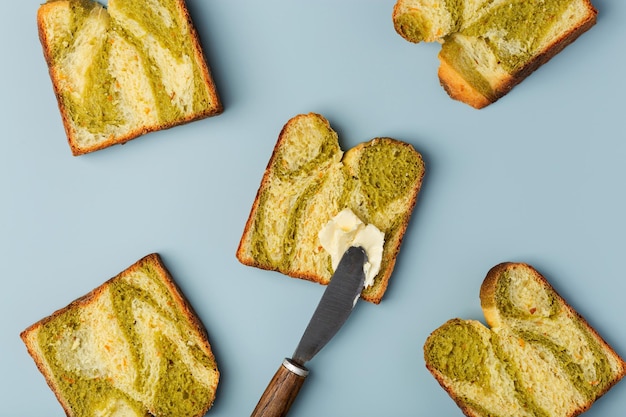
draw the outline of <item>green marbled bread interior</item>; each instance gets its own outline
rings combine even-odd
[[[51,0],[41,6],[38,17],[40,35],[72,148],[77,155],[100,147],[104,143],[124,141],[140,134],[220,112],[221,106],[183,2],[179,0],[109,0],[107,8],[92,0]]]
[[[542,63],[540,57],[554,48],[554,54],[563,47],[561,43],[572,34],[586,30],[588,22],[595,19],[595,11],[588,0],[398,0],[394,10],[394,24],[398,33],[411,42],[436,41],[443,43],[439,58],[452,67],[467,83],[490,101],[494,101],[507,92],[517,80]]]
[[[26,330],[22,337],[34,358],[69,415],[76,417],[123,416],[163,416],[198,417],[204,415],[213,402],[219,375],[205,332],[164,270],[157,255],[150,255],[86,296]]]
[[[625,363],[588,324],[560,298],[549,284],[530,266],[523,264],[509,264],[505,267],[496,268],[498,276],[486,279],[480,298],[491,330],[477,321],[456,319],[450,320],[431,334],[424,345],[425,364],[441,384],[462,408],[473,410],[476,416],[567,417],[577,415],[591,406],[593,402],[624,376]]]
[[[519,62],[527,60],[558,37],[571,28],[571,23],[580,21],[588,12],[586,0],[398,0],[394,13],[394,20],[396,28],[401,35],[411,42],[432,41],[448,42],[451,35],[460,35],[480,39],[488,43],[494,54],[509,68],[519,66]]]
[[[440,56],[465,78],[482,94],[493,101],[499,96],[502,82],[521,71],[534,59],[571,29],[571,22],[581,21],[588,13],[582,0],[563,0],[541,1],[516,0],[504,2],[494,1],[490,6],[485,8],[482,16],[467,21],[461,30],[453,34],[443,43]]]
[[[350,208],[364,223],[373,224],[386,234],[381,268],[374,285],[363,292],[363,299],[378,302],[382,296],[419,189],[424,172],[422,157],[408,144],[390,138],[378,138],[349,150],[344,154],[339,145],[337,135],[323,116],[311,113],[292,118],[283,128],[266,171],[237,253],[238,257],[243,263],[326,284],[332,276],[331,258],[319,242],[318,233],[326,223],[344,208]]]

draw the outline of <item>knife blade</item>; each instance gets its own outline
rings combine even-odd
[[[363,267],[367,259],[365,251],[360,247],[350,247],[344,254],[305,330],[303,335],[291,358],[285,358],[264,392],[250,417],[285,417],[310,371],[304,365],[314,357],[332,338],[342,326],[350,315],[363,288],[365,276]]]

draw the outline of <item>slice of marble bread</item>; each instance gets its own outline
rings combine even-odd
[[[201,47],[198,36],[183,0],[109,0],[106,8],[94,0],[49,0],[40,6],[37,16],[39,35],[71,151],[75,155],[91,152],[116,144],[124,143],[141,135],[221,113],[223,109]]]
[[[533,267],[521,263],[504,263],[491,268],[481,286],[480,295],[481,305],[490,328],[474,320],[452,319],[433,332],[427,339],[424,346],[424,355],[427,368],[467,416],[476,417],[510,416],[523,417],[571,417],[581,414],[623,377],[626,371],[626,365],[622,359],[601,337],[554,289]]]
[[[213,404],[219,378],[219,372],[204,327],[164,266],[158,254],[150,254],[89,293],[29,327],[21,333],[21,337],[39,369],[69,417],[123,416],[128,417],[164,416],[202,417]]]
[[[459,1],[397,0],[393,13],[393,20],[396,31],[410,42],[439,42],[443,45],[439,54],[440,65],[438,73],[441,84],[451,97],[477,108],[482,108],[494,102],[506,94],[529,75],[565,48],[596,23],[597,11],[589,0],[469,0]]]
[[[236,255],[243,264],[280,272],[289,276],[327,284],[332,275],[331,255],[321,246],[318,234],[324,225],[342,210],[348,207],[363,223],[375,225],[385,236],[381,267],[372,285],[363,290],[362,299],[379,304],[387,287],[397,255],[420,189],[425,169],[421,155],[410,144],[389,138],[378,138],[360,144],[344,153],[340,147],[337,134],[323,116],[313,113],[296,115],[286,123],[280,134],[264,174],[243,233]]]

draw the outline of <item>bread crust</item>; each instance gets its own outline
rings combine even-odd
[[[37,335],[41,328],[47,323],[68,311],[83,309],[101,296],[113,282],[140,269],[144,265],[149,265],[157,269],[160,280],[167,288],[177,307],[192,327],[192,331],[199,335],[202,342],[202,350],[212,361],[216,363],[208,338],[208,332],[191,305],[165,267],[159,254],[153,253],[142,258],[122,272],[86,294],[76,299],[69,304],[28,327],[20,333],[20,337],[24,343],[29,354],[33,359],[37,367],[44,377],[48,385],[60,403],[68,417],[76,417],[72,409],[62,393],[51,368],[38,346]],[[212,392],[216,392],[220,373],[216,366],[214,383],[209,384]],[[204,410],[195,417],[202,417],[211,407],[215,398],[211,398]]]
[[[453,68],[447,60],[444,60],[440,55],[440,65],[438,71],[438,75],[440,83],[446,92],[451,98],[465,103],[477,109],[481,109],[492,103],[493,101],[477,91],[474,87],[463,78],[460,73]]]
[[[188,10],[183,0],[175,0],[178,11],[186,22],[193,47],[194,60],[197,64],[203,79],[203,84],[210,98],[213,105],[193,114],[186,115],[170,122],[164,122],[140,126],[118,135],[112,135],[107,138],[88,145],[82,145],[77,139],[77,132],[68,110],[63,101],[63,93],[59,75],[54,64],[52,46],[46,30],[46,18],[54,8],[59,6],[59,2],[69,4],[68,0],[50,0],[40,6],[37,12],[37,18],[38,34],[54,92],[69,146],[73,155],[77,156],[103,149],[114,145],[126,143],[131,140],[148,133],[167,129],[194,121],[221,114],[224,109],[200,42],[199,37]]]
[[[324,285],[328,283],[327,279],[314,270],[303,270],[291,268],[287,269],[277,267],[257,260],[249,252],[251,239],[261,200],[262,193],[270,186],[271,170],[275,165],[276,159],[286,139],[286,130],[289,124],[308,117],[314,117],[323,122],[327,129],[331,130],[330,123],[322,116],[315,113],[295,115],[281,130],[257,192],[239,244],[236,253],[236,257],[242,264],[262,269],[276,271],[287,275],[291,277],[303,279]],[[410,220],[410,216],[416,204],[418,195],[421,187],[425,171],[423,169],[419,178],[411,189],[407,200],[406,211],[407,215],[403,217],[397,229],[396,240],[392,242],[385,235],[385,246],[390,249],[384,252],[383,264],[386,264],[386,268],[382,269],[377,276],[375,285],[363,290],[361,298],[366,301],[379,305],[388,286],[403,239]],[[365,148],[380,142],[390,142],[397,146],[402,146],[417,154],[423,165],[422,157],[410,144],[389,138],[375,138],[368,142],[359,144],[343,155],[342,163],[349,166],[349,157],[356,157]]]
[[[495,102],[507,94],[527,77],[573,42],[581,35],[595,25],[597,18],[597,11],[589,0],[584,0],[587,11],[587,15],[563,35],[546,46],[543,51],[537,54],[516,72],[500,80],[496,80],[493,96],[487,97],[479,92],[440,54],[439,56],[440,64],[438,76],[442,86],[451,98],[465,103],[477,109],[481,109]]]

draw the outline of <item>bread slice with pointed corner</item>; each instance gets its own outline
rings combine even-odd
[[[128,417],[166,416],[203,417],[213,403],[219,379],[219,374],[205,328],[166,269],[158,254],[151,254],[141,259],[124,271],[87,294],[24,330],[21,336],[30,354],[69,417],[123,416]]]
[[[380,272],[376,276],[372,285],[363,291],[362,299],[379,304],[387,287],[397,255],[420,189],[424,173],[424,164],[421,156],[410,144],[389,138],[378,138],[360,144],[344,153],[340,147],[337,134],[323,116],[313,113],[296,115],[286,123],[281,132],[265,171],[236,253],[237,258],[246,265],[280,272],[289,276],[327,284],[332,275],[331,255],[321,246],[318,233],[331,219],[347,207],[365,224],[372,224],[385,234]]]
[[[198,36],[183,0],[109,0],[106,8],[94,0],[48,0],[39,7],[37,18],[39,35],[71,151],[75,155],[91,152],[116,144],[124,143],[146,133],[164,129],[221,113],[223,109],[201,47]]]
[[[476,417],[508,416],[525,417],[574,417],[585,411],[626,374],[626,364],[622,359],[580,314],[561,297],[542,275],[529,265],[521,263],[502,263],[489,270],[480,290],[480,302],[490,329],[475,320],[452,319],[433,332],[427,339],[424,346],[424,355],[427,368],[467,416]]]
[[[407,40],[415,43],[436,41],[443,44],[439,55],[440,65],[438,74],[441,84],[452,98],[466,103],[476,108],[483,108],[502,97],[534,71],[553,57],[595,24],[597,11],[589,0],[469,0],[463,1],[397,0],[393,12],[393,20],[396,31]]]

